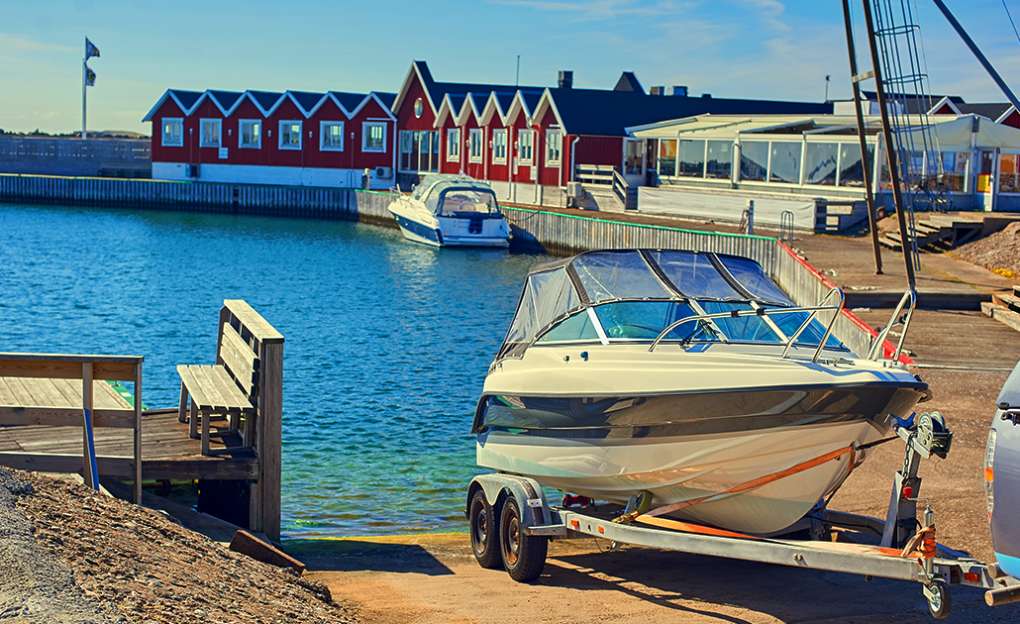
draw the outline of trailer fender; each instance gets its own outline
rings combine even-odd
[[[534,479],[514,475],[496,474],[483,474],[475,477],[471,482],[468,489],[465,509],[465,513],[469,511],[470,502],[475,492],[480,489],[484,492],[486,499],[493,508],[498,511],[508,496],[514,496],[522,513],[522,527],[527,528],[544,525],[548,523],[547,504],[541,487]]]

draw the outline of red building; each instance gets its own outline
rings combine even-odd
[[[152,141],[153,178],[191,180],[349,187],[363,187],[366,169],[371,188],[391,188],[394,182],[396,119],[391,110],[394,95],[375,92],[360,94],[333,91],[321,93],[295,91],[279,92],[252,91],[238,92],[211,90],[203,92],[168,89],[143,119],[153,122]]]

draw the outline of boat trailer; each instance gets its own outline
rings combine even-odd
[[[592,537],[609,540],[613,546],[632,545],[686,553],[915,582],[921,584],[930,614],[937,619],[947,618],[951,607],[949,586],[955,584],[985,589],[985,603],[993,607],[1020,601],[1020,580],[1003,574],[995,564],[987,564],[936,543],[934,510],[927,504],[918,522],[917,504],[921,483],[918,471],[921,461],[933,455],[946,458],[953,438],[939,412],[914,415],[908,422],[897,423],[896,435],[905,445],[903,465],[895,474],[886,518],[881,519],[827,509],[824,502],[782,536],[754,536],[667,518],[648,508],[649,495],[634,496],[626,506],[598,504],[584,497],[566,496],[562,505],[550,505],[540,485],[533,478],[505,473],[482,474],[472,480],[468,490],[466,513],[469,521],[472,548],[478,562],[484,567],[505,569],[515,581],[530,582],[538,578],[544,566],[549,539]]]

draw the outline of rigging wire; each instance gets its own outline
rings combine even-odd
[[[1017,27],[1013,19],[1010,11],[1007,5],[1006,0],[1001,0],[1005,12],[1019,43],[1020,43],[1020,31],[1018,31]]]

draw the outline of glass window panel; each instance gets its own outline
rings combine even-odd
[[[164,119],[162,127],[162,146],[179,146],[183,145],[183,120],[179,119]]]
[[[769,148],[767,142],[757,142],[749,141],[741,143],[740,156],[740,176],[741,180],[750,181],[766,181]]]
[[[625,148],[624,171],[624,175],[638,175],[642,174],[644,147],[642,141],[628,140],[624,144]]]
[[[400,131],[400,169],[405,170],[411,170],[411,156],[413,153],[413,135],[411,131]]]
[[[801,142],[771,142],[771,151],[769,181],[793,184],[799,184],[800,178]]]
[[[598,340],[598,335],[586,310],[577,313],[558,323],[538,340],[538,343],[584,340]]]
[[[385,122],[365,122],[363,125],[363,140],[362,150],[366,152],[386,152],[386,135],[387,127]]]
[[[680,158],[678,175],[688,177],[703,177],[704,173],[704,161],[705,141],[701,140],[680,140],[679,154]]]
[[[736,317],[718,318],[712,320],[728,340],[737,342],[782,343],[782,339],[772,330],[762,317],[756,316],[740,316]],[[714,301],[701,301],[700,303],[705,312],[710,314],[723,313],[734,311],[751,310],[752,306],[747,303],[721,302]]]
[[[546,134],[546,160],[547,164],[556,164],[560,162],[562,145],[562,134],[560,130],[556,129],[549,129]]]
[[[200,146],[216,148],[220,147],[221,135],[221,121],[217,119],[202,119],[200,122]]]
[[[657,264],[672,284],[685,296],[697,298],[726,299],[744,299],[740,295],[715,268],[707,254],[688,251],[658,250],[649,252],[650,259]]]
[[[806,312],[791,312],[791,313],[771,315],[772,319],[787,337],[792,337],[810,313]],[[825,331],[825,325],[816,317],[801,334],[797,341],[796,345],[817,347]],[[826,342],[826,348],[848,350],[835,336],[831,335]],[[827,322],[831,316],[831,312],[823,311],[818,314]]]
[[[663,139],[659,141],[658,168],[658,172],[660,176],[675,176],[676,174],[677,140]]]
[[[805,184],[835,185],[836,181],[837,159],[837,145],[833,143],[820,143],[808,142],[806,146],[805,167]]]
[[[697,315],[695,311],[685,302],[617,302],[598,306],[594,309],[608,339],[652,340],[670,324],[681,319]],[[703,323],[693,321],[681,325],[670,332],[664,339],[671,340],[685,340],[694,336],[700,340],[716,340],[713,334],[705,329]]]
[[[439,131],[435,130],[428,133],[431,147],[431,156],[429,160],[429,171],[438,172],[439,168],[439,154],[440,150]]]
[[[708,141],[707,150],[706,177],[720,179],[731,179],[732,175],[732,164],[733,144],[729,141]]]
[[[460,152],[460,130],[457,128],[452,128],[447,130],[447,156],[449,160],[458,160]]]
[[[840,169],[838,182],[840,186],[859,187],[864,187],[864,172],[861,157],[861,151],[858,143],[841,143],[839,147],[840,155]],[[869,163],[873,165],[874,161],[874,146],[868,145],[867,159]]]
[[[606,251],[579,255],[572,263],[590,300],[595,302],[618,298],[668,298],[674,296],[664,288],[637,251],[624,251],[618,252]]]
[[[759,301],[791,306],[796,305],[794,301],[767,275],[761,265],[751,259],[726,255],[719,255],[720,261],[741,286]]]
[[[945,190],[955,192],[963,192],[965,189],[967,173],[967,166],[970,156],[970,152],[942,152],[941,155],[943,171],[943,176],[942,180]]]
[[[999,192],[1012,193],[1016,193],[1020,192],[1020,154],[1010,153],[1004,153],[1000,155],[999,166],[1000,170],[999,175]]]

